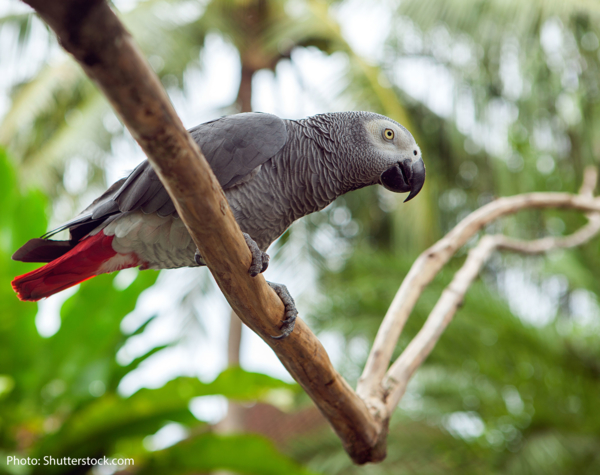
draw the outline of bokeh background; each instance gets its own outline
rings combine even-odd
[[[600,474],[600,306],[600,259],[597,239],[577,249],[536,257],[496,254],[468,293],[463,307],[411,384],[391,422],[387,460],[378,465],[353,466],[332,431],[265,344],[245,328],[238,340],[228,306],[205,268],[139,272],[132,270],[101,276],[37,304],[18,302],[8,282],[36,265],[12,262],[9,257],[21,244],[72,217],[112,183],[145,158],[106,101],[31,10],[16,0],[0,0],[0,409],[0,474],[88,473],[88,469],[65,466],[43,467],[7,465],[7,456],[133,457],[135,467],[95,467],[90,473],[205,474]],[[348,194],[323,211],[298,222],[269,250],[274,260],[265,277],[288,285],[303,316],[325,344],[337,369],[355,385],[379,323],[409,267],[419,253],[443,236],[458,220],[495,197],[534,191],[577,191],[585,165],[596,164],[600,155],[600,3],[588,0],[369,0],[116,0],[111,3],[149,59],[187,128],[225,114],[254,109],[293,119],[327,111],[371,110],[403,122],[420,143],[429,176],[420,197],[404,205],[401,198],[375,186]],[[492,231],[525,238],[566,235],[586,221],[579,213],[525,212],[492,225]],[[422,296],[397,347],[398,354],[416,332],[466,254],[463,249]]]

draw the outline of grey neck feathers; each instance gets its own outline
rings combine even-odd
[[[284,184],[285,194],[290,202],[293,220],[324,208],[339,196],[349,191],[373,184],[368,172],[369,152],[362,147],[357,147],[355,143],[364,143],[364,140],[355,140],[363,131],[357,115],[352,113],[342,113],[316,116],[308,119],[296,121],[286,121],[289,139],[277,158],[272,159],[272,166]]]

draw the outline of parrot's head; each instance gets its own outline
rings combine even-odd
[[[386,117],[373,114],[364,124],[370,144],[375,150],[376,161],[378,168],[379,178],[378,182],[387,189],[394,192],[410,192],[405,202],[410,200],[418,194],[424,185],[426,173],[420,149],[412,135],[405,127]]]

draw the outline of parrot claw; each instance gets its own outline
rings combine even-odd
[[[275,339],[283,339],[289,336],[294,329],[296,320],[298,313],[293,299],[286,286],[282,284],[273,283],[267,281],[268,285],[272,288],[282,301],[285,307],[284,319],[282,320],[281,333],[279,336],[270,336]]]
[[[259,273],[263,273],[268,267],[270,256],[266,253],[260,250],[258,246],[255,241],[251,238],[249,234],[243,233],[244,238],[252,255],[252,261],[251,265],[249,269],[249,274],[253,277],[257,276]]]
[[[270,257],[267,253],[261,251],[255,241],[246,233],[242,233],[252,255],[252,262],[249,270],[249,274],[254,277],[263,272],[268,268]],[[206,264],[201,255],[198,249],[195,251],[194,260],[198,266],[205,266]]]

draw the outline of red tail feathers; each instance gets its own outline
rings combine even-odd
[[[12,281],[12,286],[21,301],[36,301],[66,289],[100,274],[140,265],[138,257],[133,253],[125,255],[119,254],[112,247],[113,236],[106,236],[102,230],[95,235],[85,238],[69,252],[40,268],[26,274],[17,277]]]

